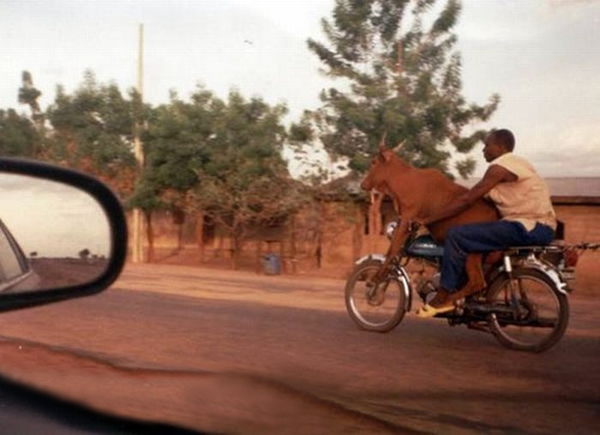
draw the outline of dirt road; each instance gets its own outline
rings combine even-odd
[[[539,355],[512,352],[500,347],[490,335],[447,326],[443,320],[421,320],[409,315],[399,327],[386,335],[358,331],[344,311],[341,281],[315,278],[264,277],[250,274],[172,266],[131,266],[111,289],[97,296],[46,307],[5,314],[0,317],[0,373],[111,414],[167,423],[201,431],[224,433],[553,433],[594,433],[600,425],[600,301],[573,296],[569,331],[556,348]]]

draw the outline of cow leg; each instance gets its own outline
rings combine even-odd
[[[409,221],[403,219],[400,224],[396,230],[392,239],[390,245],[386,254],[386,258],[384,262],[375,275],[372,280],[373,283],[377,284],[383,280],[386,275],[392,260],[398,253],[404,244],[406,240],[408,235],[408,231]]]
[[[461,289],[451,295],[453,300],[457,300],[478,292],[485,288],[487,285],[483,272],[482,266],[483,254],[479,253],[472,253],[467,256],[465,267],[466,274],[468,278],[467,284]]]

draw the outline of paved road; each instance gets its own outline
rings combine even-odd
[[[344,312],[341,281],[311,278],[263,277],[250,274],[170,266],[130,266],[114,287],[97,296],[0,316],[0,374],[100,411],[202,431],[224,433],[595,433],[600,425],[600,303],[597,299],[572,297],[572,322],[562,342],[548,353],[534,355],[505,350],[489,335],[460,328],[451,328],[441,320],[421,320],[409,315],[397,329],[385,335],[358,331]]]

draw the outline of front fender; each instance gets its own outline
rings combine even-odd
[[[383,263],[387,257],[383,254],[369,254],[367,255],[362,257],[355,261],[355,265],[357,266],[371,260],[377,261]]]
[[[412,289],[410,280],[409,276],[404,267],[398,265],[394,267],[394,277],[401,285],[404,290],[406,298],[406,305],[405,310],[410,311],[412,307]],[[383,254],[369,254],[362,257],[355,261],[355,266],[357,267],[368,261],[375,261],[383,264],[387,257]]]

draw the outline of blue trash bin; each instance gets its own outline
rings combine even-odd
[[[264,273],[267,275],[279,275],[281,272],[281,264],[280,257],[275,254],[268,254],[264,256],[264,261],[263,265],[264,269]]]

